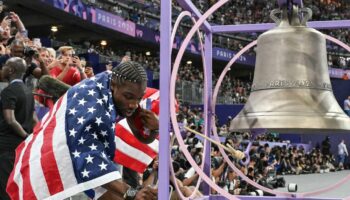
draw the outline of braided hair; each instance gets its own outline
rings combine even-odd
[[[139,63],[132,61],[128,61],[120,63],[117,67],[116,67],[112,69],[112,79],[116,80],[118,85],[122,84],[126,81],[128,81],[134,83],[146,83],[147,81],[147,75],[145,70]]]

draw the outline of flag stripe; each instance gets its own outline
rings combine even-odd
[[[116,145],[118,149],[116,150],[122,152],[127,155],[131,157],[132,157],[140,162],[141,162],[147,165],[149,163],[152,161],[152,157],[151,157],[133,146],[130,145],[125,142],[120,138],[118,137],[116,137]],[[117,155],[116,157],[118,157]]]
[[[54,130],[53,137],[53,144],[54,154],[55,158],[59,158],[59,162],[57,162],[57,165],[64,189],[69,188],[77,184],[77,181],[75,177],[73,166],[70,155],[70,152],[68,146],[66,145],[67,141],[65,130],[65,126],[66,122],[64,113],[66,112],[67,100],[67,94],[65,94],[62,98],[62,104],[58,111],[57,112],[56,117],[56,121],[61,122],[56,125],[56,126]]]
[[[120,121],[116,127],[116,129],[119,129],[119,125],[120,126],[126,130],[121,130],[116,132],[116,134],[117,136],[122,138],[124,141],[128,141],[127,143],[130,144],[134,144],[137,146],[135,146],[136,148],[140,146],[145,146],[146,149],[147,147],[147,151],[144,151],[144,152],[148,154],[149,150],[153,153],[154,151],[157,155],[158,152],[159,142],[156,138],[152,143],[148,144],[145,144],[138,141],[135,137],[132,132],[129,125],[128,124],[126,119],[124,119]],[[123,135],[125,131],[127,131],[129,135],[127,137]],[[129,143],[129,141],[129,140],[134,141],[137,143]],[[133,140],[131,140],[131,138],[135,138],[135,139]],[[139,149],[141,150],[143,151],[143,149]],[[125,134],[127,134],[126,132]],[[150,153],[149,155],[151,155]],[[152,155],[153,157],[153,154]]]
[[[37,199],[42,199],[49,194],[49,192],[44,175],[42,167],[43,167],[41,161],[41,151],[40,151],[43,144],[43,131],[40,131],[39,133],[32,144],[33,148],[31,150],[29,158],[30,168],[29,172],[30,176],[30,180],[32,187],[33,190]]]
[[[125,148],[131,147],[131,146],[145,154],[150,157],[153,158],[158,154],[152,150],[148,145],[141,142],[133,135],[130,129],[126,129],[125,124],[127,124],[127,123],[126,119],[125,119],[120,122],[119,122],[121,126],[117,126],[116,128],[117,130],[116,131],[117,139],[119,139],[119,138],[124,142]],[[120,147],[116,144],[116,147],[119,149],[124,149],[121,151],[125,152],[127,149]],[[132,150],[131,150],[132,152],[134,151]]]
[[[154,93],[148,97],[146,98],[149,98],[153,101],[159,99],[160,93],[159,91],[158,91]]]
[[[62,189],[64,189],[62,184],[55,157],[53,153],[54,151],[52,143],[53,143],[53,135],[51,134],[56,125],[56,117],[53,117],[53,118],[45,129],[44,132],[44,141],[48,143],[42,147],[41,152],[41,164],[43,172],[47,185],[49,191],[51,195],[59,192],[64,190]],[[58,111],[62,109],[61,103],[63,98],[60,98],[58,102],[57,101],[58,107]],[[58,112],[54,113],[57,117]]]
[[[136,159],[135,158],[134,160],[135,156],[131,156],[127,154],[125,154],[121,151],[116,150],[116,157],[115,161],[119,163],[123,163],[123,166],[134,170],[140,173],[143,173],[148,165],[148,164],[143,163]]]
[[[8,179],[10,180],[14,180],[14,184],[10,181],[8,183],[12,183],[8,188],[9,193],[13,200],[14,199],[18,199],[23,200],[24,194],[23,195],[24,186],[23,188],[23,183],[28,181],[24,181],[22,171],[22,166],[25,166],[23,162],[24,158],[25,152],[27,152],[29,148],[29,144],[31,144],[34,139],[34,134],[31,134],[26,140],[25,142],[20,145],[19,146],[16,150],[16,155],[15,168],[14,166],[15,171],[13,173],[13,179],[10,177],[12,179]],[[47,119],[52,113],[52,109],[50,112],[45,115]],[[41,126],[45,123],[44,122],[38,125],[39,126],[43,127]],[[14,189],[11,189],[13,185]],[[17,188],[19,190],[16,192]],[[30,194],[31,189],[30,191],[28,191]]]
[[[7,189],[7,193],[10,195],[11,199],[16,199],[23,200],[23,193],[22,189],[23,185],[23,180],[20,172],[24,151],[27,149],[28,145],[33,138],[33,135],[30,135],[26,140],[25,142],[20,144],[16,150],[16,162],[14,162],[19,164],[15,165],[14,170],[11,174],[9,178],[9,183],[10,181],[10,180],[14,180],[14,183],[10,184],[10,185]]]
[[[33,144],[37,138],[37,136],[43,131],[41,130],[38,134],[34,134],[33,137],[33,138],[28,145],[28,146],[24,153],[21,170],[22,177],[27,177],[23,179],[23,187],[24,195],[23,193],[24,200],[29,199],[27,200],[37,199],[37,197],[35,195],[31,184],[37,180],[31,180],[32,177],[30,175],[31,164],[29,160],[30,160],[31,154],[34,148],[37,148],[37,146],[34,146],[32,150],[32,148]],[[48,120],[43,124],[42,129],[44,129],[47,125],[50,120],[53,116],[53,114],[55,111],[57,107],[57,105],[56,103],[54,107],[51,111],[49,115],[50,115]],[[45,181],[44,184],[46,183]]]
[[[37,199],[34,193],[31,184],[30,175],[30,167],[31,167],[29,163],[30,154],[33,142],[36,140],[37,135],[33,135],[33,138],[29,143],[27,148],[24,152],[23,160],[22,161],[23,165],[21,169],[22,178],[23,177],[27,177],[23,179],[23,189],[24,193],[23,194],[24,200],[28,199],[29,200],[33,199]]]
[[[63,192],[58,193],[50,197],[43,199],[46,200],[61,200],[72,196],[78,193],[79,192],[91,189],[113,181],[119,179],[121,179],[121,176],[119,172],[118,171],[114,171],[114,172],[109,173],[89,181],[78,184],[68,189]]]
[[[155,139],[152,143],[148,144],[149,147],[157,154],[158,154],[159,144],[159,140],[157,139]]]
[[[152,102],[155,100],[159,99],[159,94],[160,94],[158,90],[157,92],[156,92],[152,94],[147,96],[147,94],[145,95],[140,103],[140,105],[142,108],[146,108],[146,105],[147,99],[151,99]]]

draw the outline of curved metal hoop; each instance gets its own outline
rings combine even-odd
[[[173,183],[175,187],[177,192],[181,199],[189,199],[193,198],[198,190],[199,187],[201,182],[201,178],[200,176],[198,180],[195,189],[189,197],[185,197],[181,191],[177,183],[174,170],[172,164],[170,159],[170,164],[171,174],[173,181]],[[196,21],[191,15],[191,13],[187,11],[182,11],[184,12],[181,12],[176,21],[174,25],[173,30],[171,36],[171,44],[173,44],[175,39],[176,31],[182,19],[186,16],[187,16],[191,17],[192,20],[195,25]],[[203,48],[203,44],[201,36],[199,30],[196,30],[198,38],[199,38],[200,46],[201,50],[202,62],[205,63],[204,52]],[[208,146],[208,141],[206,140],[205,139],[203,149],[206,149],[207,144]],[[209,153],[207,152],[203,152],[202,159],[202,161],[204,160],[206,153]],[[204,75],[206,78],[206,69],[204,64]],[[203,169],[204,165],[204,162],[202,162],[201,165],[201,169]],[[171,145],[172,147],[172,143],[170,143]],[[203,89],[206,90],[206,88]]]
[[[202,17],[198,19],[198,20],[191,29],[187,35],[180,48],[174,63],[173,69],[171,74],[170,87],[170,113],[175,135],[176,135],[178,141],[181,149],[182,149],[185,156],[191,165],[202,179],[211,187],[217,191],[225,197],[232,200],[237,200],[237,198],[221,188],[211,180],[211,178],[206,175],[199,167],[193,159],[185,147],[185,145],[180,133],[180,131],[176,116],[175,109],[175,85],[176,77],[180,63],[186,48],[194,34],[208,17],[220,7],[229,0],[220,0],[211,7],[208,11],[204,13]],[[208,91],[204,91],[207,93],[204,95],[208,95]]]

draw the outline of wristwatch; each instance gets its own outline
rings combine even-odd
[[[134,188],[130,187],[125,193],[123,197],[125,200],[134,200],[134,199],[136,195],[139,190],[138,190]]]

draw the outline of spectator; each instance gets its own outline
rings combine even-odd
[[[338,146],[338,158],[339,162],[338,169],[343,170],[344,168],[345,157],[348,156],[349,156],[347,148],[345,144],[345,140],[343,139],[342,139]]]
[[[106,65],[106,71],[111,72],[113,67],[113,65],[112,61],[108,61],[108,63]]]
[[[23,84],[22,77],[26,69],[26,64],[24,60],[17,57],[13,57],[8,60],[4,66],[2,76],[9,84],[1,93],[1,99],[0,103],[1,107],[0,118],[0,163],[1,161],[0,170],[0,195],[2,200],[6,200],[10,198],[6,195],[6,187],[7,181],[14,164],[15,158],[15,149],[32,131],[34,125],[33,121],[37,122],[34,112],[34,99],[31,91]]]
[[[48,61],[49,65],[56,60],[56,51],[52,48],[47,48],[47,50],[49,53],[49,57]]]
[[[55,78],[67,84],[72,86],[78,83],[82,80],[86,78],[86,75],[83,70],[80,61],[79,57],[75,56],[73,53],[74,51],[72,47],[68,46],[61,46],[58,51],[60,52],[61,56],[61,58],[55,62],[50,65],[53,66],[50,70],[50,75]]]
[[[321,147],[321,151],[324,157],[325,156],[329,155],[331,154],[330,149],[331,149],[330,138],[329,136],[326,136],[325,140],[322,142]]]

